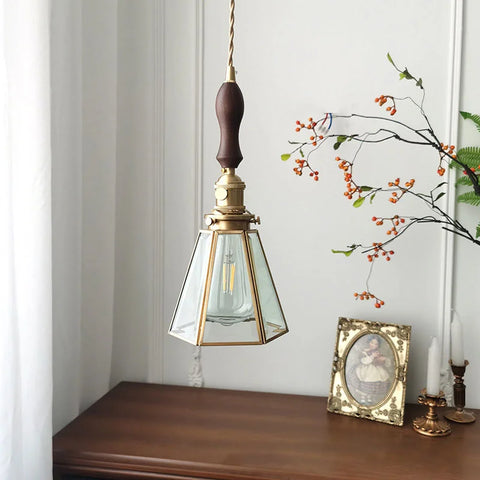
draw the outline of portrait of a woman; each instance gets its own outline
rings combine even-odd
[[[379,334],[371,334],[360,337],[352,347],[347,357],[346,370],[346,383],[352,397],[360,404],[366,406],[371,406],[380,403],[387,395],[392,386],[394,378],[393,366],[394,364],[393,352],[387,342]]]

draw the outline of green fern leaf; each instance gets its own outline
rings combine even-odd
[[[479,238],[480,236],[480,224],[478,224],[476,228],[476,238]]]
[[[456,184],[457,186],[462,185],[470,186],[473,184],[468,176],[462,176],[456,180]]]
[[[477,168],[480,164],[480,147],[467,147],[460,149],[457,153],[457,157],[460,162],[470,168]],[[453,161],[451,163],[455,168],[464,170],[462,166]]]
[[[476,195],[474,191],[469,191],[471,192],[468,192],[458,196],[457,199],[458,202],[465,203],[475,206],[480,206],[480,196]]]
[[[480,115],[474,114],[467,112],[460,111],[460,115],[465,119],[469,119],[473,121],[474,122],[476,126],[478,131],[480,132]]]

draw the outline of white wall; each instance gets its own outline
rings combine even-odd
[[[293,176],[292,165],[282,163],[278,156],[288,150],[287,140],[294,137],[294,120],[327,111],[378,113],[372,99],[380,93],[416,95],[414,86],[400,81],[385,56],[388,50],[397,61],[422,77],[428,92],[425,107],[439,136],[447,139],[452,131],[451,110],[457,92],[452,82],[452,57],[454,2],[443,0],[432,10],[432,1],[301,2],[265,0],[253,3],[236,3],[235,63],[238,82],[244,94],[246,107],[240,135],[244,159],[238,172],[247,183],[246,202],[249,209],[262,216],[261,234],[291,330],[290,334],[266,347],[203,348],[203,368],[207,386],[327,395],[337,318],[343,316],[413,325],[407,397],[412,401],[425,384],[427,346],[432,335],[443,335],[443,311],[449,304],[442,291],[444,246],[440,230],[430,226],[421,227],[398,242],[393,262],[377,267],[370,286],[388,302],[380,311],[371,304],[353,301],[352,292],[362,288],[368,268],[365,258],[345,258],[332,255],[329,249],[344,246],[352,241],[379,241],[378,231],[369,220],[374,215],[390,213],[392,208],[379,202],[356,211],[343,198],[343,183],[330,150],[317,163],[321,178],[318,184]],[[219,136],[213,101],[224,76],[228,34],[228,2],[212,0],[201,3],[203,10],[188,2],[166,2],[166,57],[175,59],[175,66],[166,65],[166,123],[177,126],[179,116],[184,119],[184,129],[166,134],[167,154],[180,147],[181,155],[166,154],[166,189],[190,193],[179,203],[174,195],[166,193],[165,209],[174,211],[180,231],[166,231],[166,258],[173,256],[167,270],[170,281],[165,290],[165,329],[174,307],[193,242],[198,189],[191,175],[198,166],[198,154],[202,155],[202,167],[197,176],[201,183],[203,212],[209,211],[214,203],[212,186],[220,171],[215,159]],[[438,184],[435,152],[390,145],[367,150],[364,179],[416,176],[418,187]],[[174,339],[165,338],[165,383],[186,383],[192,348]],[[414,203],[402,202],[401,213],[419,213]],[[195,117],[203,106],[202,124],[195,126]],[[200,152],[193,143],[199,131],[202,139]],[[480,395],[472,392],[471,404],[480,404]],[[204,92],[201,99],[193,97],[198,87]],[[203,70],[198,78],[198,59],[202,60]],[[415,123],[416,117],[406,115],[406,119]],[[447,278],[447,291],[454,279]]]
[[[278,156],[288,150],[287,140],[294,137],[294,120],[329,111],[378,113],[372,99],[380,93],[417,94],[408,82],[397,82],[397,75],[385,58],[387,50],[401,64],[422,77],[427,90],[426,108],[440,137],[455,143],[455,121],[451,115],[458,89],[452,81],[452,48],[455,6],[465,4],[463,47],[461,107],[480,113],[476,92],[479,70],[476,64],[474,20],[480,7],[472,1],[437,0],[435,10],[430,0],[372,0],[368,2],[313,0],[265,0],[237,3],[234,59],[246,106],[240,134],[244,160],[237,172],[247,182],[246,206],[263,219],[260,231],[291,333],[264,347],[222,347],[202,349],[205,386],[324,395],[328,392],[337,318],[343,316],[413,325],[407,397],[412,401],[425,384],[426,352],[431,336],[444,334],[444,311],[454,307],[467,325],[466,353],[472,365],[467,372],[470,406],[480,406],[480,387],[472,385],[472,370],[480,361],[473,344],[478,336],[475,307],[478,254],[473,247],[459,241],[455,242],[455,269],[444,268],[445,243],[437,228],[423,227],[400,239],[392,263],[378,265],[370,286],[387,301],[381,310],[353,300],[352,292],[362,288],[369,266],[363,257],[345,259],[329,252],[353,241],[376,242],[379,232],[370,221],[371,216],[393,211],[381,202],[354,210],[343,197],[343,181],[330,150],[316,160],[321,177],[318,183],[294,176],[291,163],[282,163]],[[214,206],[213,185],[220,172],[215,157],[220,137],[213,104],[225,73],[228,33],[228,2],[224,0],[114,0],[107,2],[84,1],[69,17],[62,14],[63,0],[56,3],[59,39],[73,26],[67,43],[56,47],[56,113],[54,181],[55,392],[57,425],[62,425],[78,411],[79,401],[86,407],[120,379],[187,384],[194,348],[166,334],[202,215]],[[435,154],[419,148],[384,145],[364,150],[364,178],[377,180],[414,175],[419,185],[437,184]],[[477,132],[464,126],[460,143],[477,143]],[[457,213],[474,226],[478,214],[463,206]],[[413,203],[402,202],[402,214],[417,213]]]

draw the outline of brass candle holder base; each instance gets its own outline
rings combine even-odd
[[[452,409],[445,413],[445,417],[453,422],[462,423],[472,423],[476,421],[476,418],[474,414],[470,412],[464,411],[465,401],[465,387],[463,379],[465,373],[466,367],[470,362],[466,361],[465,360],[464,365],[459,366],[452,363],[452,359],[450,362],[451,368],[455,378],[454,381],[454,401],[455,409]]]
[[[436,412],[436,408],[446,406],[446,401],[443,392],[440,392],[439,395],[430,395],[426,393],[426,389],[423,389],[418,399],[419,404],[429,407],[426,415],[422,417],[417,417],[413,422],[413,427],[416,432],[423,435],[433,437],[446,436],[451,433],[451,429],[448,423],[444,420],[439,419],[438,415]]]
[[[472,423],[476,421],[476,419],[475,415],[471,412],[466,411],[462,410],[460,411],[452,409],[445,413],[444,417],[451,421],[458,423]]]

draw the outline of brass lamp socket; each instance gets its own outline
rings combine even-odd
[[[250,230],[250,223],[259,223],[259,219],[246,210],[244,203],[244,191],[246,186],[239,176],[235,174],[235,168],[222,168],[222,174],[215,184],[215,192],[216,204],[212,212],[205,215],[205,220],[207,225],[210,230]]]

